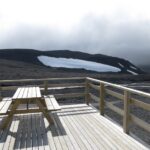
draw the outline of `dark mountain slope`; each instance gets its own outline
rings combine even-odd
[[[139,74],[145,73],[142,70],[132,64],[128,61],[120,58],[108,56],[100,54],[90,54],[77,51],[62,50],[46,51],[40,51],[29,49],[6,49],[4,50],[0,50],[0,59],[6,59],[20,61],[34,64],[39,65],[43,65],[38,59],[37,57],[42,55],[46,56],[57,57],[70,58],[79,59],[96,62],[112,66],[116,67],[121,69],[121,72],[125,73],[129,73],[128,69],[129,70]]]

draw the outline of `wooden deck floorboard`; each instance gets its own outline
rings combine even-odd
[[[124,149],[131,150],[149,150],[146,147],[128,135],[123,132],[121,128],[106,118],[100,115],[98,111],[92,107],[85,104],[78,104],[74,105],[62,105],[62,110],[52,113],[54,120],[54,125],[49,125],[48,121],[45,119],[41,113],[15,115],[10,125],[2,132],[0,132],[0,149],[23,149],[32,150],[30,149],[51,150],[99,150],[97,149],[103,150],[107,149],[120,150]]]

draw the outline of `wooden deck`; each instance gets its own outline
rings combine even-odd
[[[16,115],[12,118],[14,119],[6,130],[0,133],[0,150],[4,149],[35,149],[68,150],[66,149],[73,150],[85,150],[108,149],[108,150],[112,149],[117,150],[115,149],[123,150],[121,149],[140,150],[144,150],[148,149],[140,143],[128,135],[124,133],[120,127],[110,121],[106,118],[100,115],[98,111],[92,107],[85,104],[78,104],[74,105],[63,105],[62,110],[52,113],[55,121],[54,125],[49,126],[48,122],[41,113]]]

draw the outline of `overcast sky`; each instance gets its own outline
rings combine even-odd
[[[0,0],[0,49],[7,48],[32,48],[42,50],[68,49],[73,50],[77,50],[90,53],[100,53],[115,56],[123,57],[138,65],[141,64],[150,64],[150,0]]]

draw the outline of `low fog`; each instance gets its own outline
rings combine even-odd
[[[117,11],[110,15],[103,13],[99,14],[91,12],[87,12],[80,17],[78,21],[74,22],[70,25],[69,18],[63,19],[55,24],[51,25],[52,20],[48,24],[41,21],[43,23],[32,23],[32,20],[28,21],[16,21],[16,23],[13,21],[12,25],[8,25],[4,15],[0,15],[0,21],[5,21],[6,26],[1,25],[0,34],[0,49],[11,48],[26,48],[42,50],[49,50],[66,49],[85,52],[90,53],[97,53],[109,55],[124,58],[129,60],[133,63],[140,66],[144,65],[148,66],[150,63],[150,21],[149,17],[143,19],[143,15],[136,13],[136,17],[133,17],[134,11],[130,10],[130,12],[124,11],[126,10],[117,9]],[[11,21],[9,19],[8,23],[11,23]],[[47,14],[47,20],[53,17],[48,18]],[[61,10],[57,10],[60,11],[61,14]]]

